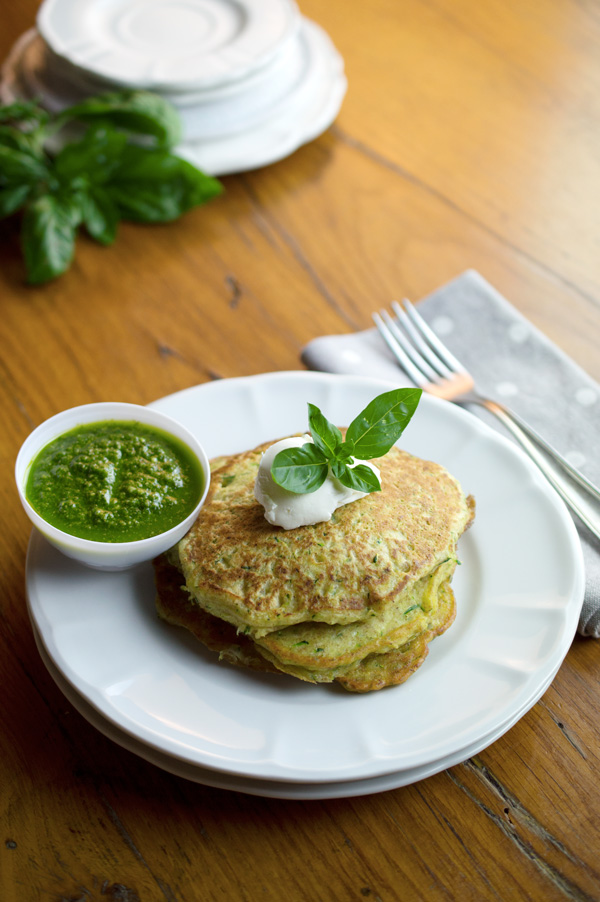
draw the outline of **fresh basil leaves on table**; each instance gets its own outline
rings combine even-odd
[[[163,98],[145,91],[123,91],[93,97],[52,116],[34,101],[18,102],[0,108],[0,219],[22,210],[22,245],[28,281],[33,284],[43,283],[65,272],[72,262],[78,229],[82,225],[91,237],[105,245],[113,243],[120,219],[146,223],[162,223],[174,220],[190,209],[206,202],[221,192],[222,185],[170,151],[181,139],[180,121],[176,110]],[[51,150],[53,141],[59,132],[61,149]]]
[[[362,464],[352,465],[352,459],[369,460],[384,456],[399,438],[413,416],[422,394],[422,389],[407,388],[389,391],[378,396],[351,422],[344,439],[340,430],[325,417],[318,407],[309,403],[309,426],[313,442],[308,442],[301,447],[282,450],[275,457],[271,470],[272,477],[277,484],[296,494],[307,494],[316,491],[325,481],[331,468],[332,475],[348,488],[367,493],[380,490],[382,485],[371,468]]]

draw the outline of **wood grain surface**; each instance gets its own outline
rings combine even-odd
[[[188,386],[219,378],[302,368],[298,354],[313,336],[369,328],[371,311],[404,294],[416,300],[468,268],[475,268],[597,380],[600,370],[600,5],[592,0],[300,0],[301,11],[325,28],[344,57],[350,87],[340,115],[327,133],[277,164],[224,179],[224,196],[165,227],[122,224],[116,244],[106,249],[82,237],[69,273],[42,288],[25,285],[17,217],[0,222],[0,391],[2,399],[0,515],[0,674],[2,686],[0,733],[0,898],[9,902],[195,902],[201,900],[257,902],[411,902],[421,900],[581,902],[600,899],[600,644],[577,637],[549,691],[517,725],[480,755],[422,782],[378,795],[330,801],[280,801],[213,789],[167,774],[114,744],[77,713],[53,682],[37,653],[25,607],[24,568],[30,529],[14,488],[13,469],[18,448],[32,428],[66,406],[108,399],[145,403]],[[1,2],[0,59],[35,19],[36,0]]]

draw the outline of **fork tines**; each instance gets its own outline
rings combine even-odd
[[[410,377],[417,385],[438,384],[444,380],[450,379],[458,373],[464,373],[464,368],[460,363],[442,343],[410,302],[405,298],[401,305],[395,301],[391,305],[396,317],[392,318],[385,309],[373,314],[374,322],[387,345]]]

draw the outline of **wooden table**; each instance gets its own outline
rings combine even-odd
[[[600,900],[599,771],[600,645],[577,637],[549,691],[508,734],[468,761],[417,784],[377,795],[343,800],[289,802],[216,790],[172,776],[122,749],[88,724],[57,689],[37,654],[25,607],[24,568],[30,525],[20,507],[13,481],[14,458],[31,428],[62,408],[108,398],[143,403],[207,380],[301,367],[299,351],[314,336],[369,328],[371,311],[401,294],[417,299],[469,267],[478,270],[594,377],[600,380],[600,13],[597,3],[568,0],[434,0],[302,1],[302,11],[326,28],[345,59],[350,88],[340,115],[326,134],[274,166],[224,179],[225,195],[168,226],[122,225],[116,245],[105,249],[81,236],[70,273],[42,288],[25,286],[16,219],[0,222],[2,461],[0,673],[2,678],[0,898],[7,900],[146,902],[212,900],[319,902],[361,900]],[[0,57],[34,20],[36,0],[3,4]]]

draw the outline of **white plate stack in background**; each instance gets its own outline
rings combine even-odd
[[[109,91],[144,89],[161,95],[175,106],[182,120],[183,140],[175,151],[209,174],[217,176],[256,168],[281,159],[320,134],[335,120],[347,88],[343,61],[327,34],[318,25],[302,16],[293,0],[86,0],[44,0],[38,12],[37,25],[18,38],[2,69],[0,99],[3,103],[36,98],[49,112],[58,112],[88,97]]]

